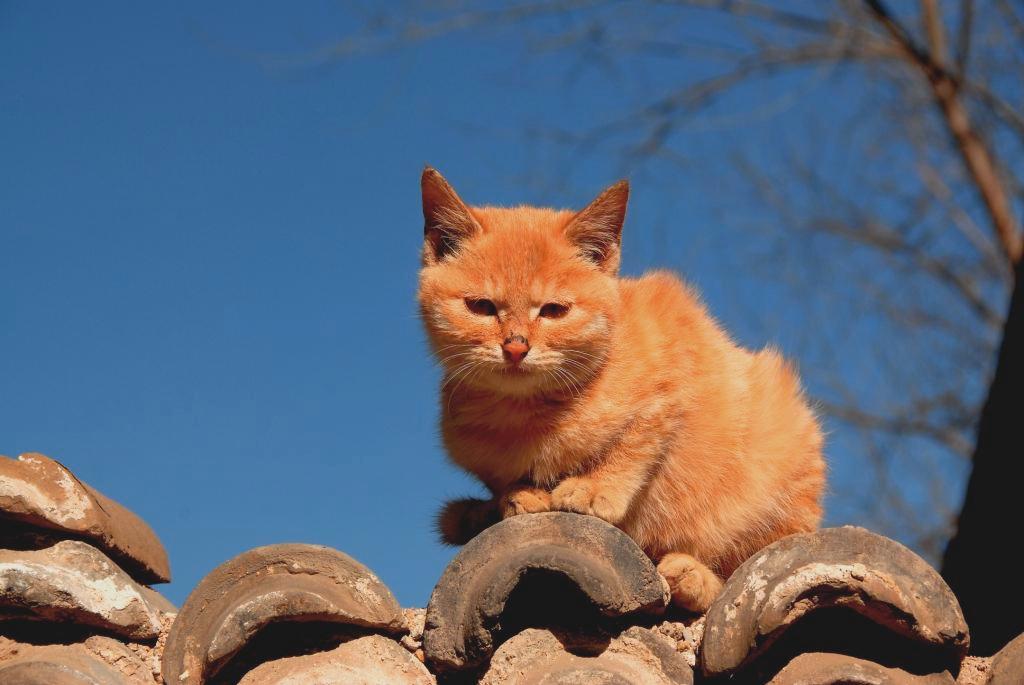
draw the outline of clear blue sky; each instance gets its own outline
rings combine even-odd
[[[569,91],[524,57],[513,32],[469,35],[349,59],[323,68],[267,68],[269,57],[302,55],[349,31],[354,20],[338,3],[70,3],[0,4],[0,453],[39,451],[64,461],[83,479],[145,517],[170,552],[175,581],[162,590],[178,604],[212,567],[251,546],[302,540],[340,548],[376,571],[405,605],[422,605],[453,551],[434,542],[432,516],[444,498],[475,493],[478,486],[446,464],[435,429],[437,372],[427,357],[413,301],[421,233],[418,176],[426,161],[441,169],[469,202],[581,204],[623,171],[619,163],[594,153],[585,164],[566,165],[564,148],[521,134],[532,126],[581,127],[645,86],[643,80],[585,76]],[[714,312],[747,344],[788,343],[795,334],[785,312],[754,326],[748,313],[777,306],[772,288],[735,275],[727,254],[738,229],[718,228],[724,206],[699,179],[698,167],[669,192],[638,171],[625,239],[625,272],[676,266],[703,289]],[[769,150],[775,133],[771,119],[737,132]],[[717,144],[697,133],[690,148],[698,159]],[[856,510],[831,510],[830,523],[855,518]],[[836,478],[857,470],[835,459]]]

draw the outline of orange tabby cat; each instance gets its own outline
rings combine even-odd
[[[652,272],[637,279],[619,278],[620,240],[628,196],[627,182],[612,185],[580,212],[523,207],[467,207],[438,172],[428,167],[422,177],[425,234],[419,300],[429,339],[444,368],[441,424],[444,442],[454,462],[479,478],[493,494],[492,500],[465,499],[449,502],[438,523],[444,540],[459,545],[500,516],[559,509],[595,515],[623,529],[657,562],[679,607],[704,612],[727,577],[749,555],[786,534],[817,528],[825,479],[821,430],[802,393],[797,375],[773,349],[753,353],[736,345],[708,314],[696,295],[669,272]]]

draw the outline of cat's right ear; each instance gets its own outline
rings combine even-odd
[[[576,246],[583,257],[608,273],[616,273],[619,269],[621,236],[629,194],[629,182],[622,180],[606,189],[585,208],[576,214],[569,222],[565,229],[565,235]]]
[[[452,187],[437,170],[427,166],[422,173],[421,182],[424,223],[424,239],[423,260],[426,265],[437,263],[457,250],[461,242],[482,230],[480,225]]]

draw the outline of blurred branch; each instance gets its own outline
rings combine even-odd
[[[835,191],[829,183],[812,169],[800,165],[794,172],[803,180],[806,187],[828,195],[832,212],[816,217],[812,215],[807,219],[809,223],[833,234],[878,250],[882,253],[904,256],[920,270],[962,297],[965,302],[981,319],[985,324],[997,327],[1001,325],[1004,316],[987,301],[974,280],[962,274],[955,265],[937,256],[925,248],[907,239],[905,232],[897,227],[893,227],[876,215],[865,210],[849,198]],[[854,223],[847,222],[837,215],[836,209],[842,205],[850,215]]]
[[[350,56],[376,50],[401,47],[413,43],[422,42],[484,26],[489,27],[526,21],[534,17],[563,14],[613,4],[614,0],[542,0],[538,2],[516,3],[496,9],[476,9],[460,11],[451,11],[442,18],[430,21],[407,20],[405,12],[395,12],[402,17],[399,21],[394,20],[392,14],[382,13],[372,22],[369,31],[354,34],[297,59],[285,60],[275,66],[306,67],[323,64]]]
[[[1007,125],[1014,129],[1017,135],[1024,141],[1024,114],[1011,104],[1004,100],[987,85],[973,81],[967,81],[962,85],[966,91],[974,95]]]
[[[1015,265],[1020,258],[1022,248],[1018,225],[1011,209],[1006,191],[989,150],[973,128],[970,117],[959,95],[959,82],[925,50],[918,45],[906,30],[890,13],[881,0],[863,0],[881,24],[887,29],[896,43],[905,51],[908,57],[924,74],[930,83],[935,99],[941,110],[950,133],[954,139],[976,187],[983,200],[1008,260]],[[923,0],[926,7],[934,0]]]
[[[815,223],[824,230],[885,252],[906,256],[918,268],[961,295],[968,305],[986,324],[998,327],[1002,321],[1002,314],[995,310],[983,295],[975,281],[961,274],[953,265],[906,240],[902,234],[881,222],[876,218],[870,218],[854,226],[828,216],[819,218]]]
[[[928,43],[929,58],[936,64],[943,67],[947,62],[947,52],[945,30],[937,0],[921,0],[921,15]]]
[[[935,167],[923,161],[918,164],[918,169],[921,180],[932,196],[948,213],[954,227],[979,251],[991,273],[997,275],[1007,288],[1012,284],[1012,276],[1003,257],[989,239],[988,234],[982,231],[967,212],[953,201],[953,193]]]
[[[848,29],[847,25],[838,21],[819,18],[781,9],[760,3],[747,0],[671,0],[673,4],[716,10],[738,17],[746,17],[764,20],[776,26],[822,35],[832,35]]]
[[[974,447],[968,436],[974,424],[974,415],[969,416],[956,427],[947,423],[937,424],[927,421],[921,415],[925,413],[924,407],[914,407],[905,413],[888,412],[884,415],[876,415],[855,406],[835,404],[818,398],[817,403],[823,411],[840,420],[864,429],[901,435],[912,434],[924,436],[935,441],[964,459],[970,459]]]

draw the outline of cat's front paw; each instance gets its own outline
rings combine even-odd
[[[551,494],[547,491],[536,487],[524,486],[509,490],[500,498],[499,506],[503,519],[522,514],[546,512],[551,510]]]
[[[671,591],[673,604],[680,608],[696,613],[705,613],[722,589],[723,583],[713,571],[694,557],[684,553],[671,553],[664,556],[659,562],[657,567],[658,571],[667,581]]]
[[[572,477],[565,480],[552,491],[552,507],[557,510],[576,512],[595,516],[616,525],[625,518],[629,504],[629,499],[607,488],[603,488],[594,480],[581,477]]]

